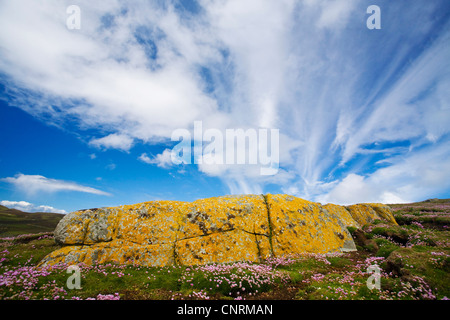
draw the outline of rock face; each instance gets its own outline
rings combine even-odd
[[[63,246],[42,259],[41,265],[53,265],[59,263],[77,263],[94,264],[101,263],[136,264],[150,266],[162,266],[176,264],[188,265],[242,261],[260,261],[271,256],[279,256],[305,252],[321,253],[356,250],[352,237],[347,230],[347,226],[359,227],[376,219],[396,224],[389,207],[378,204],[361,204],[344,207],[331,204],[323,205],[287,195],[268,195],[228,196],[198,200],[193,202],[163,201],[155,201],[117,207],[85,210],[70,213],[61,220],[54,232],[56,242]]]

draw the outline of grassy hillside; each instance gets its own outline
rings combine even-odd
[[[0,205],[0,237],[5,237],[16,236],[21,234],[25,234],[46,232],[50,232],[54,230],[57,224],[64,215],[55,213],[46,213],[42,212],[32,213],[24,212],[14,209],[10,209]]]

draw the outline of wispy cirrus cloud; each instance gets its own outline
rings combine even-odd
[[[450,164],[448,160],[450,157],[450,150],[444,145],[435,146],[431,145],[416,152],[413,152],[407,155],[399,155],[383,161],[388,161],[389,165],[379,169],[370,174],[364,175],[353,173],[348,174],[341,180],[337,180],[324,187],[324,191],[321,195],[317,197],[317,201],[326,202],[349,204],[360,202],[406,203],[435,197],[443,193],[450,188]]]
[[[13,177],[9,177],[0,179],[2,181],[12,184],[14,187],[28,195],[34,195],[42,192],[45,193],[53,193],[65,191],[70,191],[87,193],[104,196],[111,196],[111,194],[91,187],[81,185],[77,183],[68,181],[47,178],[43,176],[39,175],[32,175],[18,174]]]

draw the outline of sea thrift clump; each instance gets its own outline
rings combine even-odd
[[[276,268],[279,266],[288,266],[298,261],[298,255],[296,255],[297,257],[296,259],[295,256],[287,256],[275,257],[271,257],[267,258],[264,262],[270,265],[274,268]]]
[[[319,273],[315,274],[311,277],[311,280],[316,281],[320,281],[324,279],[322,278],[326,277],[322,274]]]
[[[431,258],[430,259],[432,263],[432,264],[438,267],[444,267],[446,262],[450,256],[450,255],[447,254],[443,252],[431,252],[429,253],[435,257]]]
[[[234,295],[238,296],[247,292],[254,292],[259,289],[269,287],[277,282],[286,283],[290,279],[287,274],[274,269],[272,265],[264,264],[259,264],[247,262],[238,262],[230,264],[215,264],[195,266],[191,268],[187,268],[178,281],[192,287],[203,287],[202,290],[209,291],[222,291],[229,295]]]
[[[332,264],[328,261],[327,256],[328,255],[318,254],[313,254],[312,256],[317,260],[326,264],[327,265]]]
[[[97,295],[96,300],[120,300],[120,296],[119,293],[114,293],[116,294],[109,294],[105,295],[99,294]]]
[[[424,226],[420,223],[416,221],[412,221],[411,224],[414,225],[418,226],[419,228],[424,229]]]
[[[203,289],[199,291],[193,291],[192,294],[189,295],[189,298],[193,298],[201,300],[209,300],[210,298],[207,293],[207,292],[203,291],[205,290]]]

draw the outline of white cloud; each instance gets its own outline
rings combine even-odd
[[[117,165],[115,163],[111,163],[107,165],[104,167],[108,170],[111,170],[112,171],[116,169]]]
[[[66,211],[61,209],[57,209],[53,207],[45,205],[35,205],[31,203],[24,201],[14,201],[2,200],[4,201],[0,201],[0,205],[7,207],[11,209],[15,209],[26,212],[45,212],[56,213],[67,214],[67,212]]]
[[[133,139],[128,136],[119,134],[111,134],[109,135],[101,138],[90,140],[89,144],[98,148],[102,148],[111,149],[109,148],[125,151],[129,151],[131,148],[133,144]],[[94,158],[92,158],[92,154],[90,159],[95,159],[95,155],[94,153]]]
[[[350,174],[340,181],[336,181],[333,188],[327,193],[322,194],[316,197],[316,201],[324,203],[332,203],[344,205],[347,205],[359,203],[384,203],[388,204],[397,203],[407,203],[412,202],[412,195],[401,191],[401,183],[395,179],[390,180],[376,181],[381,171],[367,177],[355,174]],[[396,183],[393,185],[388,183],[394,182]]]
[[[356,174],[350,174],[340,182],[325,196],[320,196],[318,201],[325,202],[329,202],[341,204],[352,204],[362,202],[373,202],[370,200],[378,196],[374,191],[370,184],[366,182],[364,177]]]
[[[27,194],[32,195],[42,192],[48,193],[52,193],[64,191],[74,191],[106,196],[110,196],[110,194],[106,192],[93,188],[85,186],[80,185],[76,183],[62,180],[51,179],[40,175],[32,175],[18,174],[13,177],[9,177],[0,179],[0,180],[14,185],[18,189],[23,192]]]
[[[355,9],[355,5],[357,4],[358,0],[329,0],[327,1],[317,2],[321,4],[322,10],[320,16],[317,22],[317,26],[321,28],[333,28],[331,29],[341,28],[345,26],[349,18]]]
[[[138,159],[148,164],[155,164],[159,167],[164,168],[169,168],[173,166],[173,161],[172,163],[171,155],[172,151],[170,149],[166,149],[160,154],[158,154],[152,158],[148,157],[149,156],[145,153],[141,154]]]
[[[67,30],[65,23],[67,17],[64,2],[50,4],[45,1],[11,1],[4,1],[0,8],[0,42],[7,50],[1,55],[0,64],[1,69],[22,85],[42,94],[54,104],[62,100],[59,113],[48,107],[49,103],[41,103],[28,95],[27,99],[33,99],[33,107],[20,106],[37,116],[49,111],[52,117],[65,117],[69,115],[79,119],[83,126],[99,128],[113,128],[116,132],[105,139],[94,140],[92,144],[124,150],[130,149],[131,137],[147,141],[154,138],[167,138],[175,128],[189,126],[194,120],[208,116],[216,108],[215,102],[202,92],[198,77],[193,65],[216,54],[209,49],[207,34],[182,25],[178,16],[172,11],[158,8],[156,2],[136,3],[129,6],[126,14],[122,13],[122,4],[118,1],[94,4],[90,1],[80,1],[82,25],[80,30]],[[158,45],[158,61],[149,61],[143,46],[135,36],[140,27],[145,29],[144,36]],[[102,25],[102,17],[108,14],[115,16],[113,25],[108,28]],[[14,38],[2,28],[15,28]],[[84,100],[83,104],[70,104],[71,99]],[[159,32],[166,37],[158,37],[151,35]]]
[[[140,155],[138,159],[148,164],[155,164],[156,162],[150,158],[148,156],[146,153],[144,153]]]
[[[437,147],[431,146],[416,152],[411,153],[406,156],[399,156],[388,159],[391,165],[377,170],[369,175],[364,176],[352,173],[349,174],[344,178],[329,185],[327,189],[320,195],[316,197],[316,201],[344,204],[367,202],[396,203],[407,203],[415,201],[422,201],[441,193],[450,188],[450,164],[448,160],[450,157],[450,151],[444,144]]]

